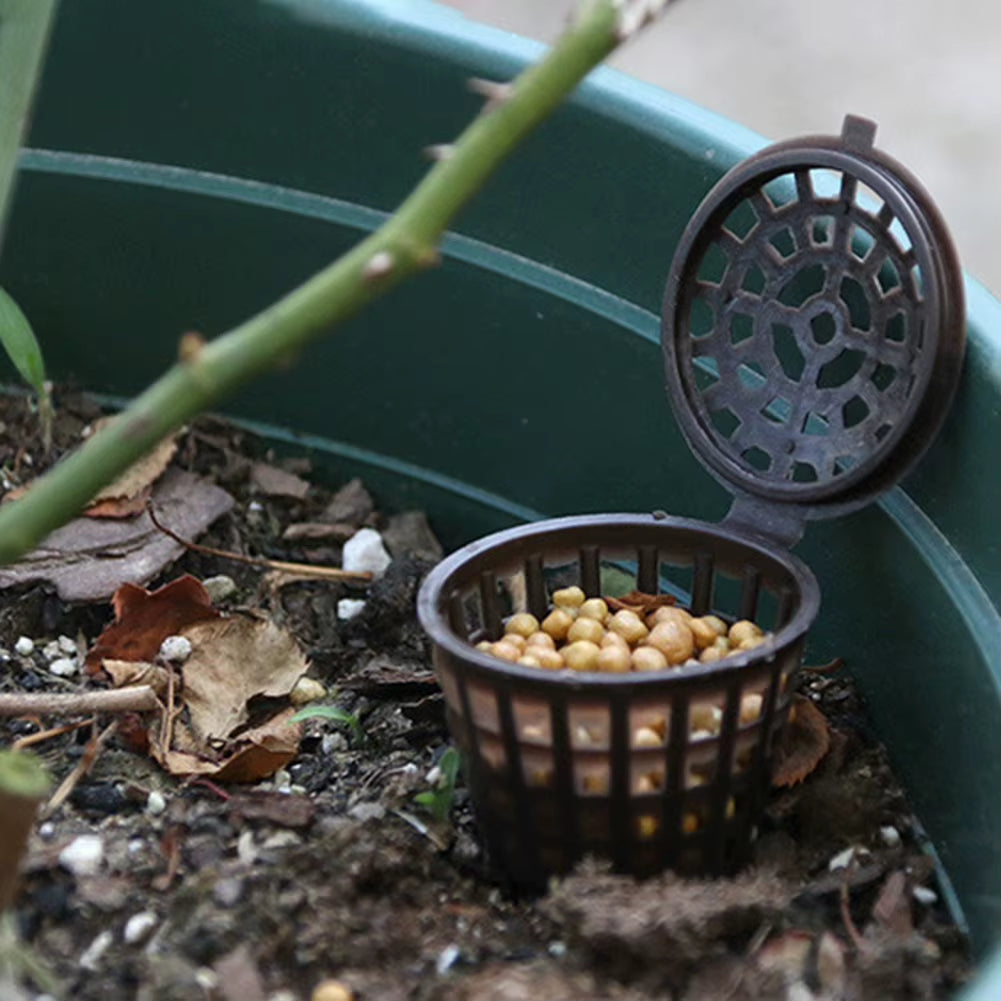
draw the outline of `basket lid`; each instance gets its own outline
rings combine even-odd
[[[677,420],[696,455],[736,498],[730,518],[789,544],[799,540],[805,519],[831,517],[861,507],[892,486],[924,453],[945,418],[959,378],[966,341],[962,272],[942,218],[923,187],[905,168],[873,147],[876,124],[849,115],[840,137],[809,137],[773,145],[735,167],[707,195],[684,232],[670,269],[661,326],[668,390]]]

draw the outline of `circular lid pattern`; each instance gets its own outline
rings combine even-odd
[[[848,117],[841,137],[813,137],[772,146],[734,168],[708,194],[684,232],[667,280],[662,329],[668,388],[681,429],[701,461],[733,493],[793,508],[801,518],[833,516],[863,505],[894,484],[930,444],[949,407],[960,373],[965,342],[965,319],[961,269],[940,215],[922,187],[901,165],[871,148],[876,126],[866,120]]]

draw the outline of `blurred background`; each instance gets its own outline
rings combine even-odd
[[[612,66],[673,92],[755,130],[771,140],[811,133],[837,133],[847,111],[877,120],[877,144],[918,174],[944,212],[967,270],[1001,297],[1001,4],[995,0],[844,0],[823,4],[806,0],[682,0],[657,24],[611,59]],[[550,43],[559,34],[577,0],[441,0],[477,20]]]

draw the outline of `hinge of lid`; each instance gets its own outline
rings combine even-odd
[[[734,529],[742,534],[755,536],[769,543],[790,549],[801,540],[805,529],[805,522],[801,511],[791,505],[780,505],[749,497],[736,496],[722,523],[722,527]]]

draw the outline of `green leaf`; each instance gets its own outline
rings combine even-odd
[[[364,731],[358,717],[337,706],[327,705],[312,705],[304,708],[298,712],[290,719],[291,724],[315,718],[325,719],[346,725],[350,728],[356,739],[363,739]]]
[[[440,775],[435,788],[418,793],[414,797],[414,801],[427,809],[437,823],[441,823],[447,820],[453,803],[456,783],[461,763],[461,755],[455,747],[450,746],[442,755],[438,763]]]
[[[46,395],[45,385],[46,377],[45,368],[41,348],[27,319],[17,304],[6,291],[0,288],[0,343],[24,380],[42,397]]]
[[[438,762],[438,766],[442,773],[443,777],[442,786],[449,789],[454,789],[461,763],[461,755],[457,748],[450,746],[445,751]]]

